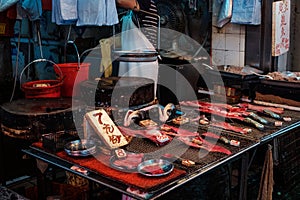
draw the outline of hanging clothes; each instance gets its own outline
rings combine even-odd
[[[20,3],[21,7],[25,13],[29,20],[34,21],[40,19],[40,18],[42,14],[42,4],[41,0],[21,0]]]
[[[226,24],[230,22],[232,15],[233,0],[224,0],[221,5],[218,15],[217,23],[217,27],[221,28],[226,25]],[[216,2],[215,3],[216,5]]]
[[[259,25],[261,22],[261,0],[255,0],[251,1],[247,0],[234,0],[233,3],[233,7],[232,14],[231,23],[241,24],[254,25]]]
[[[78,11],[78,19],[76,25],[79,26],[86,26],[90,25],[94,26],[113,25],[118,23],[119,22],[118,17],[116,6],[116,2],[113,0],[88,0],[90,1],[82,0],[78,0]]]
[[[75,24],[77,20],[78,16],[77,11],[77,0],[52,0],[52,22],[57,24],[58,25],[66,25]]]
[[[0,0],[0,12],[2,12],[14,5],[20,0],[9,0],[3,1],[5,0]]]

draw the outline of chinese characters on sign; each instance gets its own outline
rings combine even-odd
[[[99,109],[99,110],[95,110],[87,113],[85,116],[87,122],[86,123],[85,128],[86,132],[90,131],[88,127],[89,125],[93,127],[94,130],[98,135],[102,141],[104,141],[107,146],[111,148],[115,148],[123,146],[127,144],[128,144],[127,140],[114,123],[104,109]],[[85,133],[86,136],[90,135],[88,134],[90,133]]]
[[[290,0],[284,0],[280,1],[277,1],[273,3],[273,9],[272,30],[272,56],[277,56],[281,55],[289,50],[290,36],[289,38],[290,32],[290,8],[291,10],[290,4]]]

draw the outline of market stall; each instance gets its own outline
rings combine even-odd
[[[219,194],[208,196],[212,199],[261,199],[272,196],[273,189],[276,185],[291,187],[298,183],[300,173],[299,150],[300,117],[299,88],[300,73],[287,66],[287,55],[290,46],[290,10],[297,10],[290,0],[275,1],[271,0],[255,1],[160,0],[138,1],[123,5],[124,1],[54,1],[33,1],[13,1],[11,9],[16,12],[15,3],[24,12],[20,21],[5,11],[4,7],[0,7],[0,17],[6,20],[0,24],[0,40],[3,44],[0,50],[4,52],[10,41],[13,46],[11,60],[2,55],[0,66],[10,63],[15,82],[8,86],[14,88],[9,100],[0,105],[1,136],[0,141],[0,180],[4,186],[12,179],[28,175],[36,180],[36,184],[29,193],[40,199],[54,197],[47,189],[54,187],[57,171],[64,172],[62,178],[79,193],[66,193],[61,196],[88,198],[81,193],[89,192],[88,196],[93,199],[93,185],[121,194],[124,199],[154,199],[166,197],[181,188],[189,189],[187,185],[195,180],[205,186],[206,192]],[[254,182],[257,186],[254,190],[249,180],[253,162],[261,181]],[[1,88],[7,92],[6,74]],[[2,96],[0,100],[9,99],[8,95]],[[221,184],[227,191],[218,190]],[[251,198],[246,191],[253,190]],[[211,176],[219,181],[212,180],[207,184]],[[48,169],[52,176],[47,176]],[[86,187],[81,189],[81,182]]]
[[[195,101],[190,101],[188,107],[188,102],[182,102],[186,106],[190,112],[183,116],[190,120],[179,126],[177,122],[178,115],[167,123],[162,123],[159,121],[152,121],[156,124],[150,129],[143,126],[139,126],[140,122],[148,119],[135,119],[135,122],[131,121],[129,127],[124,127],[123,122],[114,121],[122,134],[131,137],[126,144],[119,147],[111,148],[105,144],[105,139],[101,134],[101,128],[97,129],[95,135],[89,135],[90,137],[99,139],[89,141],[84,139],[81,140],[86,147],[81,149],[76,148],[77,142],[73,143],[73,154],[71,146],[65,146],[60,151],[54,152],[41,142],[33,143],[29,149],[24,149],[23,152],[45,162],[73,173],[138,199],[153,199],[165,194],[180,186],[196,178],[221,166],[242,158],[258,147],[266,142],[295,130],[299,127],[299,117],[296,111],[289,111],[285,110],[280,115],[280,119],[273,118],[269,116],[262,118],[268,121],[268,125],[262,131],[261,127],[252,123],[248,123],[239,119],[233,123],[213,121],[197,116],[195,110]],[[201,101],[196,101],[197,105],[208,106],[225,106],[232,109],[239,109],[242,107],[232,107],[228,104],[213,104]],[[160,133],[160,137],[164,137],[172,139],[169,142],[157,140],[157,135],[151,135],[153,132]],[[257,110],[260,106],[247,103],[247,106]],[[242,170],[246,173],[249,160],[246,160],[246,165]],[[274,125],[279,120],[282,122],[279,128]],[[101,109],[89,112],[106,112]],[[283,121],[284,116],[292,119],[291,120]],[[264,109],[271,109],[278,110],[273,107],[264,107]],[[240,192],[245,192],[243,187]],[[277,111],[282,112],[282,108]],[[221,114],[216,112],[216,115]],[[150,110],[147,112],[154,112]]]

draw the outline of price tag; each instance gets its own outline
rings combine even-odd
[[[96,110],[86,113],[85,116],[84,129],[85,133],[84,134],[88,139],[88,135],[91,128],[92,127],[97,134],[107,146],[113,149],[116,148],[123,146],[128,144],[126,137],[122,134],[118,128],[111,119],[104,109],[98,109],[100,110]]]

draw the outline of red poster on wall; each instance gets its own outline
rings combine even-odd
[[[277,1],[273,3],[273,8],[272,29],[272,56],[277,56],[281,55],[285,53],[289,50],[290,36],[290,8],[291,10],[290,4],[290,0],[283,0],[281,1]]]

